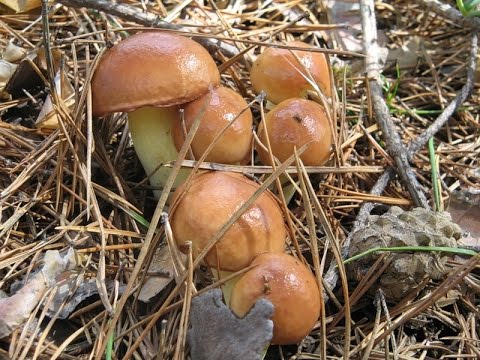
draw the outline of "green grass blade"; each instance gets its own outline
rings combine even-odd
[[[144,226],[145,228],[149,228],[150,224],[142,215],[136,212],[129,209],[124,209],[127,214],[129,215],[140,224]]]
[[[435,211],[441,211],[441,195],[440,190],[438,184],[438,163],[436,160],[435,155],[434,142],[433,138],[430,138],[428,143],[430,163],[431,165],[431,172],[433,188],[433,193],[435,204]]]
[[[370,249],[345,260],[344,259],[344,264],[347,264],[376,252],[435,252],[442,252],[461,255],[474,256],[478,255],[479,253],[473,250],[462,248],[446,247],[424,246],[404,246],[400,247],[378,247]]]

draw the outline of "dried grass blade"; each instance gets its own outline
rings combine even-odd
[[[312,200],[321,224],[326,234],[332,249],[333,254],[337,263],[340,264],[338,269],[340,276],[342,289],[344,297],[345,317],[345,329],[344,333],[345,339],[343,350],[343,358],[349,358],[350,347],[351,321],[348,286],[346,271],[342,261],[342,256],[339,242],[337,240],[333,232],[329,221],[326,216],[325,212],[322,207],[310,182],[306,182],[307,189]]]
[[[311,194],[307,189],[306,183],[310,183],[311,186],[310,180],[303,166],[303,163],[295,150],[296,159],[296,163],[298,170],[301,190],[303,195],[302,199],[304,206],[307,222],[312,258],[319,291],[322,298],[321,300],[320,325],[321,332],[320,345],[320,357],[326,359],[327,353],[327,338],[326,325],[325,304],[323,300],[323,289],[322,276],[323,270],[320,265],[320,257],[318,245],[318,239],[316,233],[316,225],[314,217],[312,203],[310,198]]]
[[[159,199],[148,230],[145,239],[143,246],[131,275],[130,279],[126,286],[124,294],[120,298],[110,323],[111,325],[107,331],[106,337],[111,336],[113,330],[121,315],[127,300],[131,293],[134,284],[141,270],[144,266],[155,234],[170,193],[170,191],[181,166],[181,162],[185,157],[195,134],[200,124],[201,114],[195,120],[179,152],[177,159],[173,168],[169,175],[164,188]],[[129,358],[141,343],[141,338],[138,338],[124,357]],[[103,340],[100,344],[100,349],[104,349],[106,345]],[[102,353],[98,352],[95,359],[100,360]],[[149,329],[148,327],[141,333],[145,335]]]

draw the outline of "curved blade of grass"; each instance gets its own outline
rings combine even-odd
[[[403,246],[399,247],[379,247],[373,248],[349,258],[343,261],[344,265],[354,261],[371,254],[377,252],[382,252],[386,251],[391,252],[433,252],[433,251],[450,253],[455,254],[471,256],[475,256],[479,253],[471,249],[459,248],[446,247],[424,246],[413,246],[415,247],[407,246]]]
[[[441,197],[440,190],[438,185],[439,181],[438,176],[438,163],[435,157],[434,139],[430,138],[428,142],[429,156],[431,167],[431,172],[433,188],[433,193],[435,204],[435,211],[441,211]]]
[[[108,340],[105,352],[105,359],[107,360],[111,360],[112,358],[113,348],[115,335],[115,331],[113,331],[108,339]]]
[[[128,209],[124,209],[125,212],[129,215],[136,221],[140,224],[144,226],[145,228],[149,228],[150,224],[150,222],[145,219],[142,215],[132,210]]]

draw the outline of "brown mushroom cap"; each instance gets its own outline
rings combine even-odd
[[[98,116],[114,112],[128,112],[140,107],[149,106],[161,107],[182,104],[193,100],[204,94],[212,86],[217,86],[220,81],[219,73],[214,61],[206,49],[194,41],[186,37],[164,32],[153,31],[135,34],[111,48],[103,55],[92,78],[93,113]]]
[[[247,103],[242,97],[234,91],[222,86],[213,89],[199,98],[185,105],[184,110],[184,120],[187,133],[201,111],[205,110],[198,129],[191,144],[192,150],[195,158],[199,159],[217,135],[229,122],[234,121],[223,134],[206,157],[206,161],[230,164],[238,163],[247,158],[250,152],[253,137],[252,130],[252,115]],[[184,133],[181,123],[177,123],[173,129],[173,136],[177,149],[180,149],[184,141]]]
[[[324,109],[321,105],[309,100],[297,98],[283,101],[272,109],[265,117],[259,128],[259,137],[261,142],[266,146],[267,145],[265,127],[266,127],[268,134],[273,155],[275,156],[282,162],[294,153],[294,147],[298,149],[305,144],[310,143],[308,147],[300,156],[305,165],[316,166],[321,166],[327,161],[331,153],[332,137],[329,122]],[[257,147],[260,160],[265,164],[270,164],[270,159],[268,153],[259,147]]]
[[[258,189],[259,185],[240,174],[225,172],[207,172],[194,176],[185,194],[183,185],[178,188],[173,196],[172,204],[179,200],[170,218],[174,237],[181,250],[186,241],[192,241],[192,251],[195,259],[216,233],[230,218],[251,196]],[[273,196],[267,191],[262,194],[256,200],[228,230],[207,255],[204,259],[207,265],[226,271],[237,271],[246,267],[259,254],[266,251],[277,252],[283,252],[285,243],[286,233],[282,212]]]
[[[315,278],[309,269],[297,259],[292,256],[282,253],[264,253],[257,257],[251,265],[257,265],[242,275],[233,288],[230,303],[231,310],[239,317],[244,317],[259,298],[267,298],[274,306],[274,311],[272,319],[274,326],[272,344],[293,344],[299,342],[310,333],[320,314],[320,292]]]
[[[308,90],[313,90],[313,88],[307,80],[313,78],[325,95],[331,97],[330,74],[328,64],[326,60],[325,54],[316,52],[293,50],[277,48],[267,48],[264,52],[260,54],[254,63],[251,70],[250,77],[254,90],[258,93],[262,90],[266,92],[267,99],[276,104],[286,99],[298,97],[306,97]],[[314,46],[298,41],[288,42],[288,46],[310,49],[315,48]]]

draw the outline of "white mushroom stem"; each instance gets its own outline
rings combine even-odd
[[[178,153],[172,137],[172,128],[175,121],[180,121],[178,109],[175,107],[165,107],[161,108],[151,107],[143,107],[128,113],[129,127],[134,147],[139,158],[152,186],[163,188],[165,185],[171,170],[171,168],[160,166],[177,159]],[[178,186],[186,178],[181,174],[185,171],[181,171],[175,180],[174,187]],[[159,198],[162,190],[154,190],[155,197]]]

